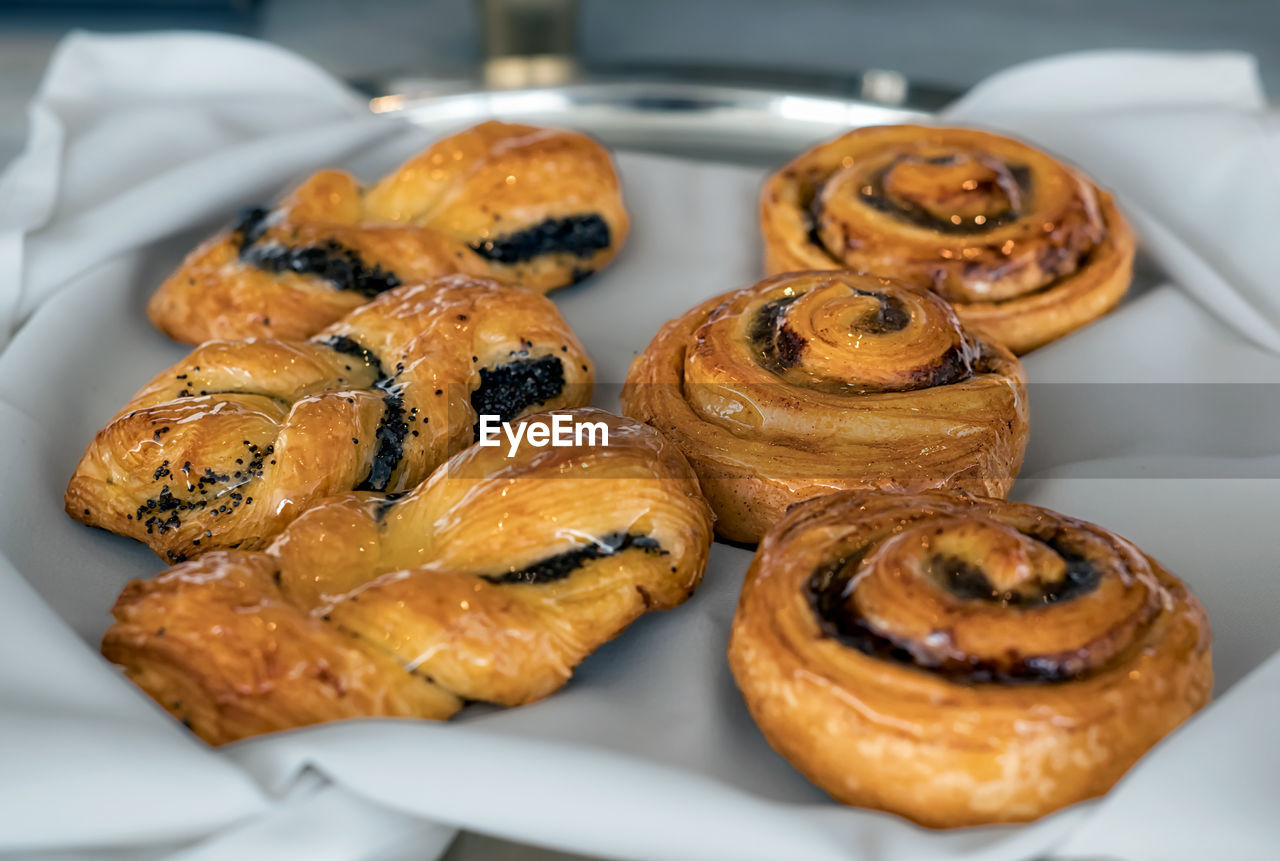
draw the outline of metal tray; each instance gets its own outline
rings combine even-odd
[[[398,94],[372,98],[370,106],[375,113],[398,116],[422,125],[469,124],[494,117],[576,129],[592,135],[611,147],[758,166],[775,166],[799,154],[817,142],[856,126],[925,121],[931,114],[909,107],[886,105],[858,99],[761,87],[652,81],[571,84],[557,87],[477,91],[418,96]]]

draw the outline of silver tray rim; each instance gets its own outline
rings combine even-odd
[[[653,80],[586,82],[558,86],[511,89],[478,89],[439,93],[383,95],[370,99],[370,109],[377,115],[396,117],[423,127],[461,126],[496,118],[570,127],[590,134],[611,146],[743,164],[770,164],[793,156],[819,141],[859,126],[929,122],[934,114],[907,106],[881,104],[857,98],[782,88]]]

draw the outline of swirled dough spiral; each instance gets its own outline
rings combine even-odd
[[[813,781],[844,803],[884,809],[936,827],[1025,821],[1106,791],[1144,752],[1208,701],[1211,688],[1210,633],[1203,609],[1183,584],[1130,543],[1104,529],[1043,508],[934,490],[916,495],[845,492],[805,502],[791,511],[761,543],[746,580],[728,649],[731,667],[754,719],[774,748]]]
[[[948,305],[933,294],[883,279],[836,270],[779,275],[748,288],[715,297],[667,324],[632,365],[623,395],[624,413],[653,424],[679,445],[693,464],[717,516],[717,533],[732,540],[754,542],[796,501],[840,489],[916,489],[958,487],[1003,497],[1021,465],[1028,427],[1025,379],[1021,365],[1006,348],[966,330]]]
[[[609,438],[567,447],[523,447],[510,459],[503,448],[472,446],[443,465],[405,497],[352,492],[324,500],[300,515],[264,553],[212,552],[147,580],[130,582],[118,600],[102,652],[159,703],[211,744],[341,718],[382,716],[445,719],[471,700],[515,706],[547,696],[564,684],[580,661],[647,611],[677,606],[691,594],[703,574],[711,538],[710,514],[685,459],[658,433],[639,423],[592,409],[569,411],[570,420],[606,424]],[[544,413],[523,422],[548,424],[554,417]]]
[[[142,541],[172,563],[218,548],[258,549],[317,498],[347,490],[402,491],[415,485],[448,456],[474,441],[478,414],[499,415],[504,421],[541,409],[584,405],[590,400],[593,367],[575,336],[548,298],[488,279],[456,275],[390,290],[308,341],[258,340],[207,342],[147,385],[95,436],[72,476],[64,500],[71,517]]]
[[[543,293],[578,281],[610,262],[629,231],[619,183],[608,153],[592,139],[576,133],[488,121],[436,143],[367,190],[350,175],[331,169],[314,174],[275,207],[247,209],[229,226],[194,251],[152,297],[147,312],[156,326],[176,340],[197,343],[216,338],[268,337],[298,339],[309,337],[365,302],[401,284],[456,273],[493,277]]]
[[[1017,353],[1024,353],[1079,327],[1112,309],[1129,287],[1135,247],[1133,234],[1110,197],[1078,172],[1020,142],[975,130],[902,126],[860,128],[802,155],[766,181],[760,206],[768,273],[815,269],[851,269],[890,277],[932,290],[953,304],[963,322],[980,328]]]

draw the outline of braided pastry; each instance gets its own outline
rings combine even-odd
[[[1183,584],[1127,541],[1097,526],[1033,506],[937,491],[913,495],[845,492],[806,502],[792,510],[761,543],[745,584],[732,631],[728,658],[748,707],[769,742],[810,779],[844,803],[888,810],[935,828],[1030,820],[1066,805],[1104,793],[1143,753],[1208,701],[1212,682],[1209,627],[1203,609]]]
[[[1021,463],[1028,433],[1024,370],[1007,349],[963,329],[950,307],[934,295],[881,278],[831,271],[790,273],[709,300],[667,324],[632,365],[623,394],[623,412],[656,426],[680,446],[698,473],[717,518],[717,533],[730,540],[756,542],[793,502],[839,489],[918,489],[956,487],[1005,496]]]
[[[351,175],[330,169],[316,173],[273,209],[254,208],[194,251],[152,297],[147,312],[156,326],[175,339],[196,344],[214,338],[275,337],[293,339],[308,337],[379,294],[401,284],[457,273],[494,277],[544,293],[576,282],[610,262],[629,231],[618,180],[607,151],[581,134],[489,121],[437,143],[365,191]]]
[[[564,684],[580,661],[646,611],[680,605],[701,581],[711,538],[710,514],[686,461],[658,433],[643,425],[590,408],[571,412],[573,419],[607,424],[608,444],[521,450],[511,459],[503,449],[473,446],[443,465],[402,499],[354,492],[327,499],[299,516],[265,553],[215,552],[126,587],[114,607],[115,623],[105,635],[102,652],[157,701],[211,744],[341,718],[376,716],[446,719],[469,700],[516,706],[548,695]],[[549,415],[524,420],[549,423]]]
[[[839,268],[881,274],[933,290],[953,304],[964,323],[976,325],[1019,355],[1061,336],[1110,311],[1129,288],[1135,245],[1133,234],[1110,198],[1079,173],[1023,143],[973,130],[895,126],[860,128],[802,155],[766,181],[762,197],[761,216],[768,272]]]
[[[593,377],[590,361],[553,304],[542,295],[489,280],[456,275],[390,290],[308,341],[258,340],[208,342],[146,385],[94,438],[72,476],[65,496],[66,510],[75,519],[141,540],[172,563],[217,548],[258,549],[317,498],[352,489],[397,492],[412,487],[453,452],[474,441],[478,414],[499,415],[505,422],[539,408],[583,405],[589,400]]]

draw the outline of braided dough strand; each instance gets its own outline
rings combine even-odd
[[[520,450],[511,458],[500,448],[473,446],[439,467],[429,479],[401,498],[352,492],[324,500],[299,516],[264,553],[217,552],[178,566],[153,579],[129,583],[115,606],[116,621],[104,639],[103,652],[156,700],[211,744],[343,717],[386,716],[446,719],[470,700],[512,706],[543,698],[563,685],[580,661],[646,611],[674,607],[689,597],[702,576],[711,539],[711,516],[687,462],[674,447],[648,426],[589,408],[567,412],[572,419],[608,425],[609,444]],[[550,419],[545,414],[524,419],[526,424]]]
[[[321,497],[352,489],[398,492],[414,486],[447,457],[475,440],[477,413],[495,414],[507,421],[536,410],[588,403],[594,373],[584,350],[549,299],[491,280],[455,275],[390,290],[307,341],[256,340],[207,342],[144,387],[93,439],[70,480],[64,501],[70,517],[141,540],[172,563],[218,548],[260,549],[298,513]]]
[[[246,209],[234,223],[197,248],[154,294],[147,309],[154,324],[172,338],[194,344],[217,338],[269,337],[291,339],[306,338],[383,292],[405,283],[459,273],[496,278],[542,293],[574,283],[608,264],[629,232],[619,182],[608,153],[591,139],[576,133],[488,121],[438,142],[366,190],[349,174],[330,169],[315,173],[273,208]]]

